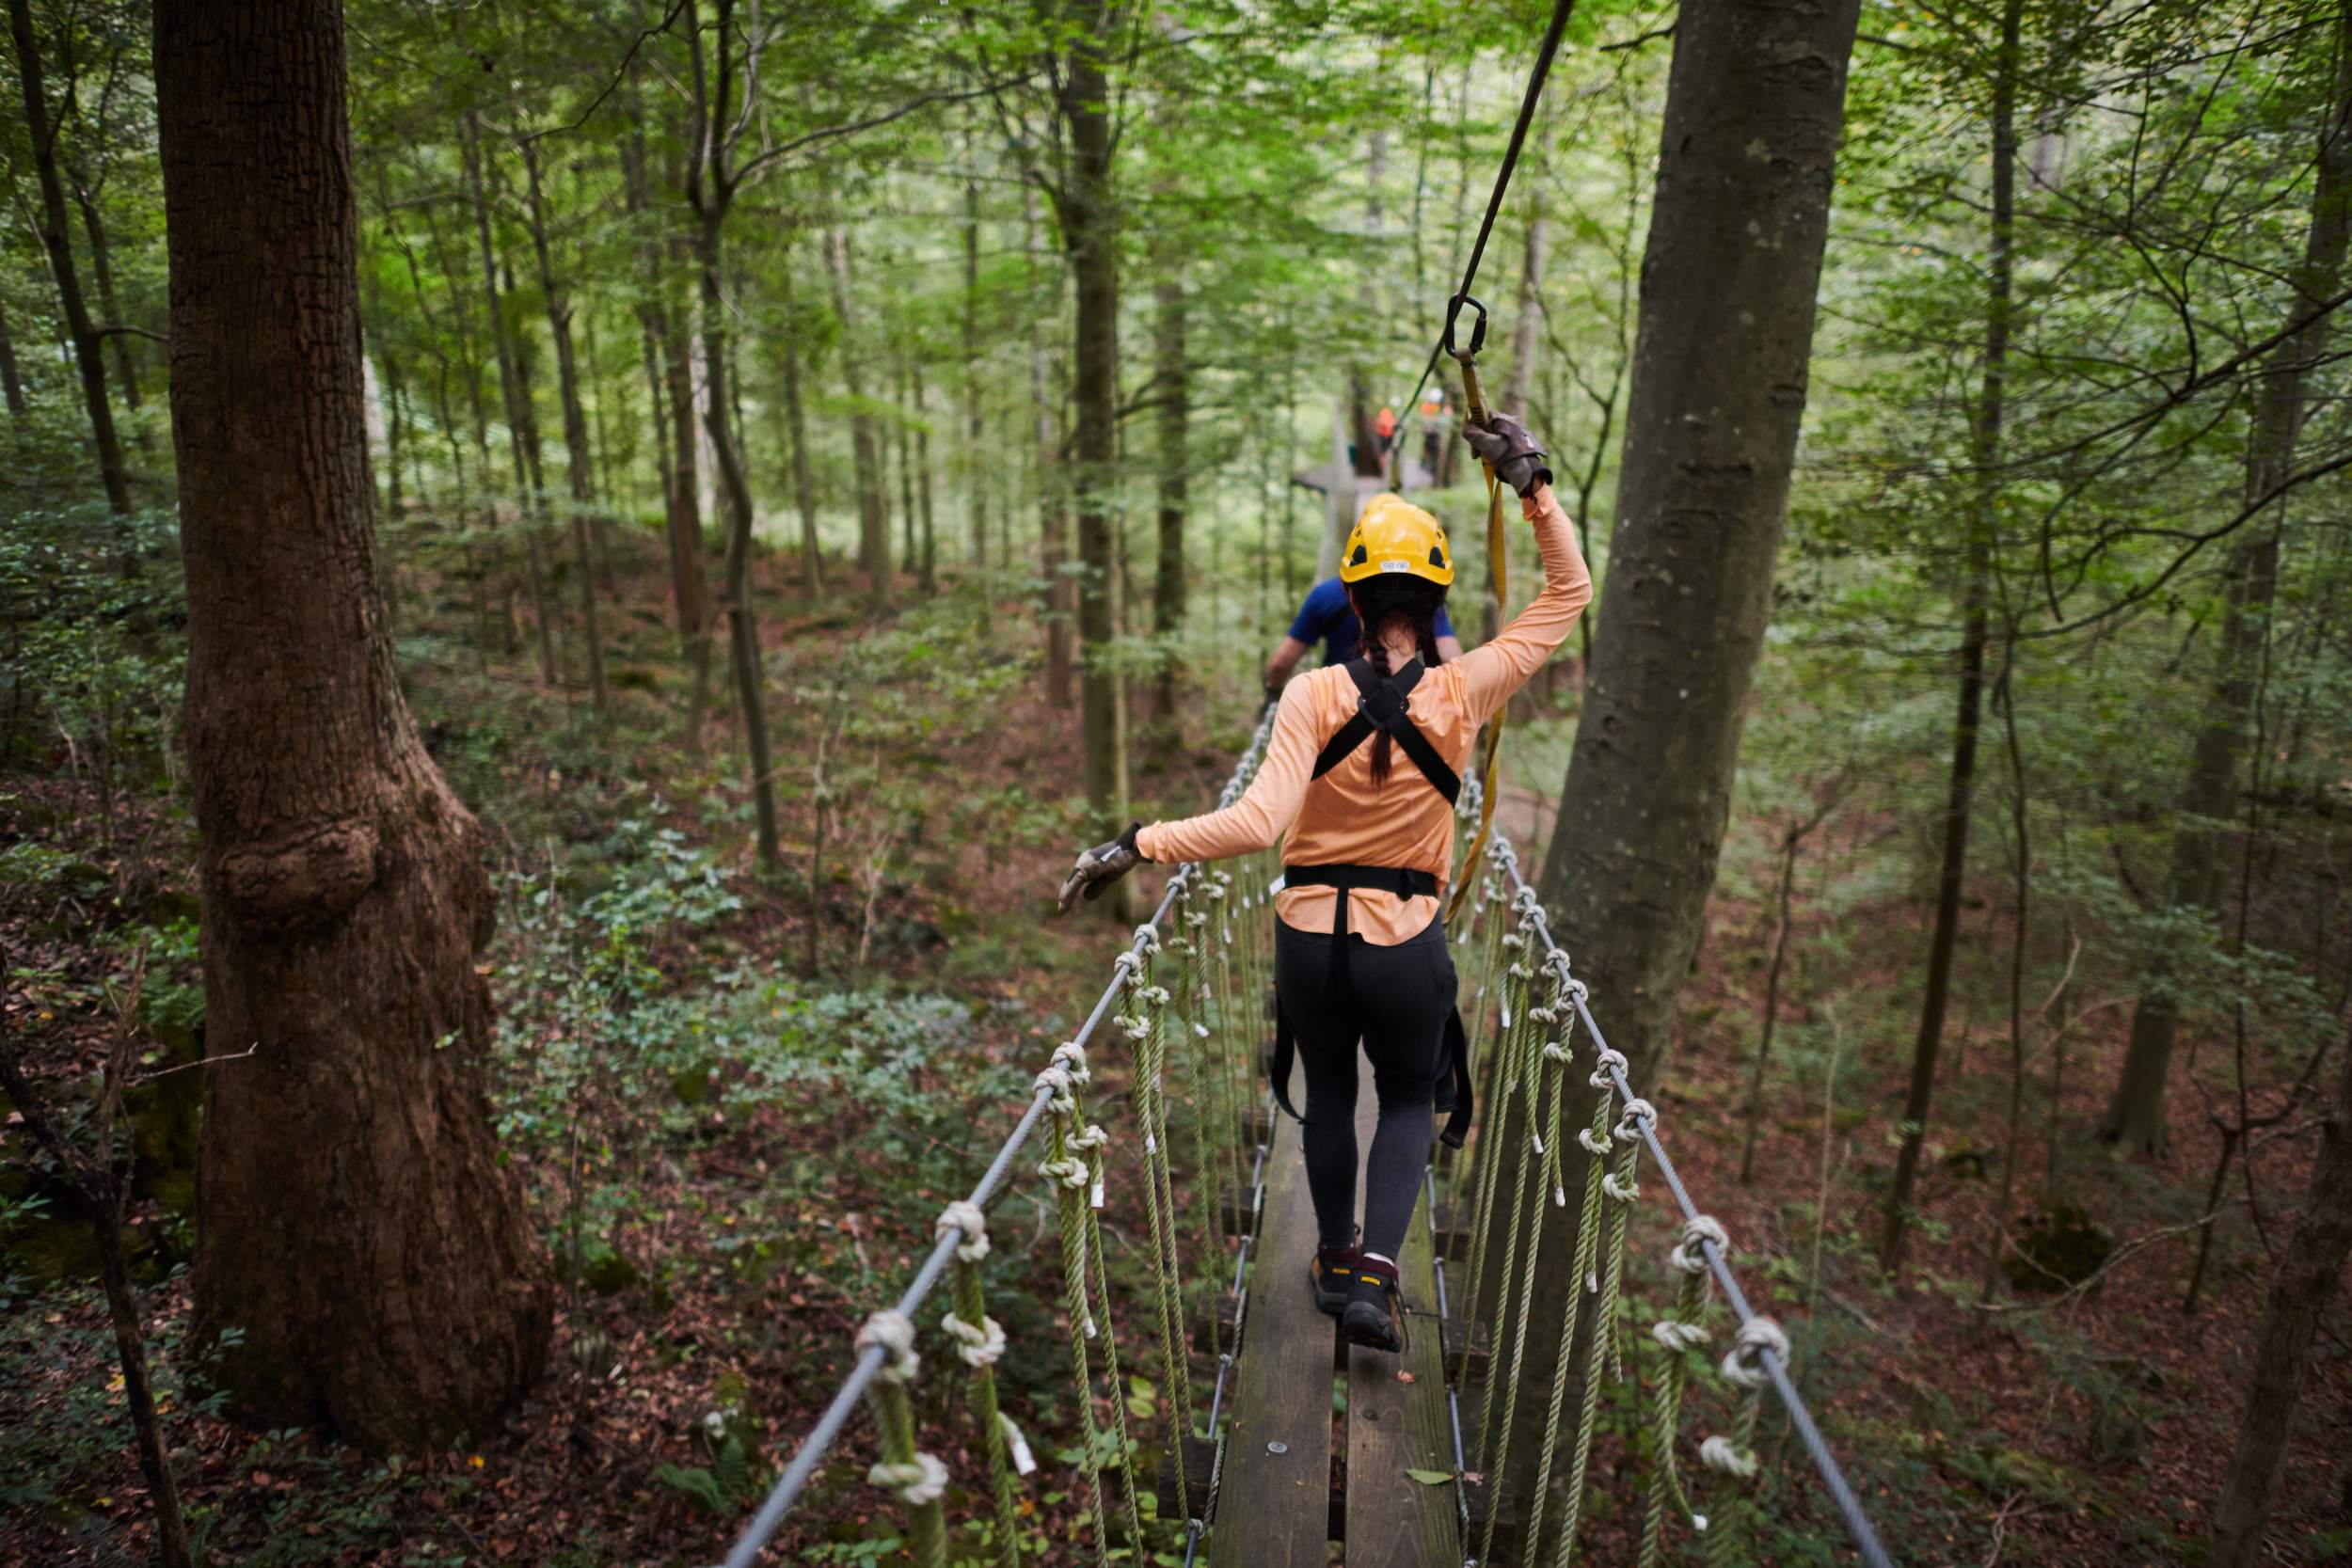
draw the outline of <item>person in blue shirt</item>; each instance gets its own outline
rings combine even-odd
[[[1327,666],[1341,663],[1356,656],[1360,635],[1359,625],[1351,608],[1344,583],[1336,575],[1314,585],[1306,595],[1287,636],[1270,657],[1264,673],[1268,697],[1277,696],[1311,646],[1319,640],[1324,645],[1323,663]],[[1438,648],[1442,662],[1462,657],[1463,649],[1441,605],[1434,617]]]

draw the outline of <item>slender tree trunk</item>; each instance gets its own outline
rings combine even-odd
[[[5,389],[7,406],[12,417],[23,418],[27,412],[28,404],[4,304],[0,302],[0,388]]]
[[[492,1018],[478,963],[494,924],[482,831],[428,757],[402,695],[377,590],[357,280],[358,239],[342,14],[332,0],[270,0],[221,8],[171,1],[156,8],[154,70],[170,267],[170,385],[188,609],[186,746],[198,832],[208,1030],[218,1040],[256,1043],[256,1055],[207,1069],[198,1180],[202,1222],[192,1286],[200,1334],[222,1341],[222,1377],[242,1415],[270,1427],[317,1423],[368,1445],[435,1445],[486,1429],[537,1376],[551,1332],[550,1272],[492,1133],[483,1089]]]
[[[2218,908],[2223,872],[2219,824],[2236,816],[2235,791],[2277,580],[2282,498],[2242,531],[2227,555],[2218,669],[2196,739],[2167,893],[2174,906],[2211,912]],[[2278,345],[2265,366],[2248,451],[2244,496],[2248,506],[2259,505],[2288,478],[2307,405],[2307,376],[2327,351],[2330,323],[2323,302],[2338,291],[2352,224],[2352,10],[2338,8],[2334,88],[2317,154],[2317,171],[2304,256],[2286,317],[2302,325]],[[2124,1065],[2098,1131],[2101,1137],[2136,1152],[2153,1153],[2166,1142],[2166,1089],[2179,1022],[2179,1006],[2159,965],[2136,1006]]]
[[[571,329],[571,305],[556,278],[547,231],[544,197],[536,142],[526,136],[522,141],[531,234],[545,307],[557,360],[559,391],[566,449],[568,487],[572,501],[572,531],[580,565],[580,593],[593,705],[599,721],[610,717],[610,699],[606,681],[596,600],[596,572],[591,542],[591,512],[595,506],[594,460],[580,388],[580,378]]]
[[[126,322],[116,291],[110,246],[99,204],[76,179],[73,193],[90,251],[92,277],[107,325],[119,325]],[[119,334],[112,339],[116,380],[119,382],[126,409],[135,413],[143,407],[130,336]]]
[[[987,524],[982,480],[986,453],[977,351],[979,194],[977,182],[967,180],[964,190],[964,284],[961,326],[963,389],[967,440],[961,469],[965,491],[972,563],[980,569],[987,566]]]
[[[483,276],[485,305],[496,354],[501,392],[517,499],[517,524],[526,540],[528,579],[539,651],[542,681],[552,688],[557,680],[551,610],[547,594],[524,437],[525,420],[515,353],[499,288],[496,253],[490,225],[489,205],[483,176],[478,118],[468,115],[462,145],[464,168],[474,215]]]
[[[913,576],[918,569],[919,562],[914,470],[908,377],[901,365],[897,389],[898,413],[896,441],[900,494],[901,532],[901,571]]]
[[[927,594],[937,593],[937,550],[934,510],[933,476],[929,444],[928,390],[919,364],[913,372],[915,423],[915,456],[921,520],[920,536],[919,580],[922,591]]]
[[[129,482],[108,397],[102,341],[87,307],[70,242],[66,198],[56,154],[56,135],[42,85],[42,70],[28,0],[8,0],[9,24],[40,196],[40,235],[55,282],[80,379],[103,490],[113,513],[127,514],[132,508]]]
[[[1935,906],[1922,1000],[1901,1125],[1902,1141],[1889,1192],[1880,1257],[1881,1268],[1891,1271],[1900,1262],[1926,1132],[1949,994],[1971,824],[1988,640],[1993,550],[1995,541],[2014,261],[2013,232],[2018,140],[2015,123],[2023,0],[2005,0],[1992,104],[1992,197],[1983,369],[1971,444],[1977,488],[1965,552],[1957,698]]]
[[[1189,380],[1186,336],[1187,306],[1182,278],[1169,275],[1155,286],[1154,380],[1161,402],[1157,416],[1158,504],[1157,568],[1154,587],[1152,629],[1159,645],[1158,708],[1163,716],[1172,717],[1178,709],[1179,662],[1172,644],[1186,617],[1187,585],[1185,545],[1188,474]]]
[[[764,672],[749,578],[755,509],[729,420],[727,335],[721,284],[721,244],[725,207],[715,202],[704,212],[698,230],[706,389],[705,416],[726,505],[728,529],[724,591],[731,651],[755,804],[756,866],[763,877],[774,876],[781,868],[778,814],[765,705]]]
[[[2307,1376],[2310,1353],[2352,1253],[2352,1041],[2344,1048],[2337,1094],[2322,1129],[2322,1142],[2299,1218],[2269,1288],[2242,1421],[2215,1509],[2205,1568],[2249,1568],[2269,1559],[2263,1537]]]
[[[1059,472],[1056,413],[1058,402],[1044,327],[1046,313],[1041,308],[1031,314],[1029,364],[1040,517],[1040,565],[1044,583],[1042,608],[1046,627],[1046,687],[1049,703],[1060,707],[1070,706],[1074,697],[1074,584],[1067,570],[1066,491]],[[1036,196],[1032,188],[1025,193],[1027,224],[1033,240],[1038,220]],[[1005,556],[1010,560],[1009,536]]]
[[[859,569],[867,576],[869,606],[877,614],[887,606],[891,586],[885,461],[882,438],[866,405],[852,304],[850,248],[846,230],[836,227],[827,233],[827,257],[836,315],[841,326],[842,382],[852,404],[851,430],[860,518]]]
[[[802,388],[802,370],[799,346],[800,335],[796,325],[785,333],[783,347],[783,383],[788,439],[790,443],[795,500],[801,522],[801,584],[811,596],[821,594],[824,586],[815,492],[807,447],[808,440]]]
[[[1081,570],[1078,607],[1084,784],[1093,825],[1108,835],[1122,827],[1127,797],[1127,724],[1122,678],[1109,654],[1120,625],[1115,503],[1119,354],[1117,215],[1113,205],[1111,105],[1104,67],[1113,21],[1107,0],[1080,0],[1073,14],[1073,40],[1059,101],[1072,149],[1071,170],[1059,204],[1076,300],[1074,360],[1077,478],[1076,523]]]

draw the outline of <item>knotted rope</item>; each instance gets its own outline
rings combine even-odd
[[[894,1493],[910,1507],[909,1549],[919,1568],[945,1568],[945,1528],[941,1503],[949,1479],[946,1465],[934,1456],[917,1450],[907,1385],[919,1371],[920,1359],[914,1349],[915,1328],[911,1320],[897,1311],[872,1313],[858,1333],[854,1344],[860,1353],[878,1345],[885,1351],[885,1361],[869,1389],[868,1402],[876,1421],[881,1459],[868,1469],[868,1483]]]
[[[1001,1408],[994,1369],[1008,1343],[1002,1326],[987,1314],[979,1265],[991,1250],[984,1214],[977,1205],[960,1199],[946,1206],[935,1225],[937,1235],[957,1234],[951,1309],[942,1316],[942,1328],[958,1342],[958,1354],[971,1370],[969,1384],[973,1406],[983,1428],[982,1442],[989,1465],[999,1568],[1018,1568],[1021,1554],[1015,1471],[1026,1476],[1036,1465],[1021,1431]]]

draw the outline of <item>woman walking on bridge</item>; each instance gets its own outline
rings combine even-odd
[[[1264,761],[1243,798],[1219,812],[1141,827],[1082,854],[1060,894],[1063,910],[1145,862],[1214,861],[1283,844],[1284,874],[1276,898],[1277,1098],[1285,1096],[1290,1038],[1304,1060],[1307,1088],[1302,1142],[1321,1243],[1310,1270],[1318,1303],[1356,1343],[1394,1351],[1404,1340],[1396,1266],[1431,1149],[1437,1087],[1454,1063],[1455,979],[1438,897],[1452,873],[1453,807],[1476,734],[1566,638],[1591,596],[1591,580],[1569,523],[1552,494],[1545,451],[1517,420],[1502,415],[1465,429],[1465,439],[1518,495],[1536,536],[1546,586],[1499,637],[1455,660],[1440,663],[1434,624],[1455,573],[1443,531],[1433,515],[1391,494],[1372,497],[1344,546],[1341,577],[1364,634],[1359,657],[1291,682],[1282,693]],[[1360,1247],[1356,1221],[1358,1041],[1372,1065],[1380,1115],[1366,1170]]]

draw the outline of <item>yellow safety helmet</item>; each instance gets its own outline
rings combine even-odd
[[[1402,572],[1449,588],[1455,574],[1443,529],[1433,515],[1391,492],[1370,498],[1348,538],[1342,557],[1341,580],[1351,584],[1384,574]]]

